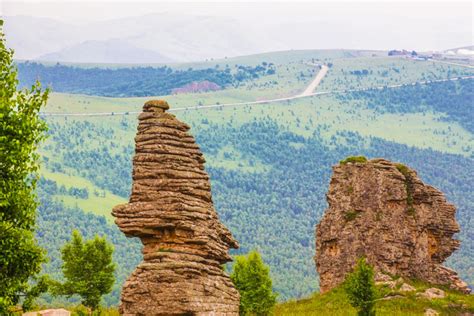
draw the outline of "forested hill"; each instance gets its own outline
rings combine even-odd
[[[471,255],[474,250],[474,243],[469,231],[474,223],[472,186],[474,163],[471,159],[430,150],[423,150],[375,138],[367,139],[350,132],[338,134],[339,142],[347,144],[335,147],[328,145],[319,131],[306,138],[290,132],[272,120],[259,120],[236,128],[214,125],[196,130],[197,140],[207,157],[214,157],[224,150],[230,155],[239,155],[239,166],[231,168],[209,164],[208,169],[211,179],[215,204],[222,220],[230,229],[241,245],[240,254],[255,248],[261,251],[266,262],[270,265],[276,291],[280,293],[280,299],[306,296],[317,289],[317,279],[313,260],[314,250],[314,227],[326,207],[325,196],[331,172],[331,166],[348,155],[361,154],[371,157],[381,157],[402,162],[418,170],[423,180],[446,192],[448,199],[459,207],[457,216],[462,228],[460,237],[463,242],[461,250],[450,259],[449,264],[458,270],[464,278],[473,283],[472,274]],[[48,271],[57,271],[58,261],[57,250],[69,235],[73,227],[80,228],[87,237],[97,233],[107,235],[116,245],[115,257],[119,265],[118,280],[113,296],[106,299],[110,303],[117,303],[120,284],[136,264],[140,255],[138,245],[124,239],[115,226],[93,215],[85,215],[79,210],[62,209],[58,204],[46,202],[41,209],[38,236],[42,245],[48,248],[51,259]],[[75,170],[101,188],[113,190],[125,198],[130,188],[130,161],[132,153],[127,150],[115,154],[109,150],[87,150],[77,148],[76,155],[68,157],[69,145],[86,141],[87,133],[93,137],[109,138],[108,134],[90,125],[86,130],[82,124],[70,122],[71,129],[61,130],[53,127],[52,132],[63,136],[63,142],[58,142],[55,149],[56,157],[64,160],[64,165]],[[42,194],[46,200],[54,200],[55,192],[45,190]]]
[[[175,69],[165,66],[158,67],[110,68],[84,68],[57,64],[53,66],[46,66],[42,64],[33,62],[18,63],[19,78],[21,86],[29,88],[36,80],[40,80],[43,85],[49,86],[56,92],[63,92],[102,96],[119,97],[160,95],[167,95],[172,93],[174,89],[183,87],[193,82],[209,81],[222,88],[262,76],[276,73],[273,64],[265,62],[256,66],[233,65],[232,69],[228,64],[222,69],[217,66],[213,68],[196,69],[190,68],[185,70]]]
[[[448,122],[452,121],[457,122],[470,132],[474,134],[474,98],[473,79],[465,79],[454,82],[440,82],[424,85],[405,86],[398,89],[392,89],[386,88],[382,90],[374,90],[354,92],[348,95],[339,95],[340,99],[352,98],[364,101],[364,105],[381,113],[399,113],[397,114],[435,111],[447,114],[443,120]]]

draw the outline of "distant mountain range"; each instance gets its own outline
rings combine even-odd
[[[129,63],[138,60],[143,63],[163,63],[172,62],[175,60],[162,55],[158,52],[137,47],[126,41],[117,39],[113,39],[109,40],[97,41],[98,40],[87,41],[62,49],[56,52],[41,55],[38,59],[44,61],[70,62],[87,63],[93,62],[102,63]]]
[[[104,21],[78,26],[61,22],[51,19],[26,16],[4,17],[5,23],[4,29],[7,36],[7,44],[15,50],[15,57],[18,59],[69,62],[147,63],[181,62],[220,58],[286,49],[274,35],[269,36],[263,31],[253,30],[238,21],[226,18],[203,16],[174,15],[163,13]],[[253,36],[247,36],[251,32]]]
[[[440,47],[438,43],[442,33],[434,32],[427,24],[412,28],[410,23],[397,20],[395,28],[381,16],[374,16],[369,23],[358,20],[350,24],[351,19],[356,19],[354,12],[348,12],[350,8],[341,7],[341,12],[329,19],[324,10],[300,19],[278,18],[264,12],[258,15],[249,14],[237,18],[179,13],[158,13],[78,24],[66,20],[60,21],[49,18],[30,16],[4,16],[4,28],[8,45],[15,50],[15,59],[91,63],[160,63],[197,61],[296,49],[323,49],[346,48],[351,49],[386,50],[403,48],[419,51],[421,47]],[[441,31],[453,33],[452,39],[466,38],[463,25],[444,27]],[[444,47],[460,47],[464,40],[448,40],[443,42]],[[381,25],[380,29],[374,29],[373,25]]]

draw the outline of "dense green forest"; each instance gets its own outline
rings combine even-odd
[[[235,254],[244,253],[256,248],[270,266],[275,288],[281,300],[308,295],[318,288],[316,273],[313,260],[314,250],[314,228],[326,206],[325,195],[331,174],[331,166],[348,155],[361,154],[370,157],[383,157],[404,163],[416,169],[424,181],[437,187],[447,194],[448,199],[459,207],[457,216],[462,228],[460,238],[463,242],[461,250],[450,259],[449,264],[460,272],[462,276],[473,284],[471,258],[474,248],[474,239],[469,228],[473,226],[474,197],[472,193],[472,180],[474,176],[474,162],[470,158],[407,146],[375,138],[363,138],[352,132],[340,132],[337,136],[337,147],[322,136],[320,129],[316,129],[311,137],[303,137],[289,131],[286,127],[271,119],[261,119],[239,126],[204,124],[193,131],[205,155],[211,157],[224,150],[228,156],[237,155],[241,159],[257,166],[253,171],[247,171],[242,168],[231,169],[208,164],[207,169],[210,174],[215,205],[224,223],[228,226],[242,246]],[[128,197],[131,181],[131,166],[132,148],[128,141],[121,145],[108,140],[116,131],[98,127],[93,124],[70,120],[65,129],[49,121],[51,137],[55,140],[48,150],[54,153],[55,160],[45,160],[45,167],[51,168],[58,159],[64,161],[65,166],[95,183],[98,187],[111,190],[124,197]],[[115,226],[103,218],[74,209],[67,208],[50,198],[51,183],[41,191],[43,205],[40,210],[38,237],[42,245],[47,247],[51,261],[45,270],[51,272],[58,271],[59,263],[58,249],[69,236],[72,229],[78,227],[87,238],[96,233],[106,235],[116,246],[115,257],[119,265],[118,282],[112,295],[107,297],[107,303],[117,303],[120,284],[137,263],[140,256],[138,243],[126,239]],[[88,149],[76,145],[87,142],[88,138],[101,140],[110,146]],[[134,124],[122,124],[123,128],[135,130]]]
[[[48,273],[55,279],[59,281],[62,277],[61,266],[61,256],[60,249],[71,237],[71,232],[75,229],[79,230],[85,238],[90,239],[97,234],[104,236],[115,245],[114,260],[117,264],[116,277],[118,281],[111,294],[105,296],[105,303],[108,305],[116,305],[120,294],[121,284],[130,273],[135,266],[141,261],[140,244],[138,240],[131,240],[126,238],[115,226],[108,222],[103,216],[99,216],[84,212],[80,209],[67,207],[60,203],[52,200],[49,195],[40,188],[38,191],[40,198],[40,207],[37,221],[38,225],[37,237],[41,246],[47,250],[50,261],[44,265],[43,272]],[[42,297],[49,303],[53,300],[48,294]],[[65,302],[59,301],[59,307]],[[78,303],[78,297],[73,300]]]
[[[474,134],[474,78],[455,81],[437,82],[426,85],[410,85],[395,89],[386,88],[382,90],[373,90],[353,92],[347,95],[342,94],[338,97],[342,100],[351,99],[355,99],[362,102],[371,109],[374,109],[381,113],[407,113],[436,111],[446,114],[445,121],[453,121],[457,122],[470,132]]]
[[[42,64],[33,62],[18,63],[19,79],[23,87],[29,87],[38,79],[46,86],[50,86],[56,92],[66,92],[100,96],[123,97],[159,95],[167,95],[172,93],[173,89],[181,87],[193,82],[208,81],[215,83],[222,88],[248,80],[255,79],[261,76],[275,74],[275,69],[272,63],[263,62],[255,66],[235,65],[231,68],[228,64],[222,69],[217,66],[213,68],[197,69],[189,68],[185,70],[174,69],[168,66],[150,67],[118,68],[114,69],[104,68],[84,68],[57,64],[53,66],[46,66]]]

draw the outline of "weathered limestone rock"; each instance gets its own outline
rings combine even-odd
[[[136,150],[133,162],[133,185],[129,203],[116,206],[112,211],[116,223],[127,236],[140,238],[144,246],[143,250],[144,260],[126,281],[122,290],[120,310],[122,315],[239,315],[239,295],[228,276],[222,270],[221,265],[232,260],[228,252],[230,248],[238,248],[238,244],[226,227],[220,223],[212,201],[209,177],[204,168],[204,158],[193,137],[187,133],[189,126],[177,120],[175,116],[166,112],[169,107],[165,101],[155,100],[145,103],[143,112],[139,116],[139,123],[136,138]]]
[[[421,292],[420,296],[426,298],[430,300],[435,299],[440,299],[445,297],[446,295],[444,291],[440,289],[436,288],[428,288],[430,289],[426,289],[422,294]]]
[[[429,309],[428,307],[425,311],[424,316],[436,316],[440,314],[435,310],[430,308]]]
[[[406,283],[403,283],[399,290],[401,292],[411,292],[416,291],[416,288]]]
[[[442,192],[420,181],[415,171],[404,166],[382,159],[374,159],[366,162],[343,163],[334,167],[327,198],[329,206],[316,229],[316,253],[315,260],[320,279],[321,292],[327,291],[343,282],[347,273],[351,271],[358,258],[365,256],[368,262],[374,266],[376,271],[411,278],[419,279],[435,284],[444,284],[463,292],[469,293],[468,285],[460,279],[456,272],[441,265],[448,256],[459,247],[460,242],[451,237],[460,230],[455,218],[455,207],[447,202]]]

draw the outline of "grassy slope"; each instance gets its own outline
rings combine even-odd
[[[376,304],[376,311],[377,315],[385,315],[389,316],[404,315],[424,315],[425,310],[429,308],[436,310],[442,315],[458,315],[462,313],[474,313],[474,295],[465,295],[452,291],[446,290],[447,296],[442,299],[436,299],[430,300],[422,298],[416,296],[416,294],[432,286],[419,282],[411,283],[417,290],[416,292],[402,293],[392,292],[392,294],[397,294],[404,297],[387,300],[379,300]],[[307,315],[321,315],[342,316],[357,315],[357,311],[351,306],[342,288],[340,287],[324,294],[315,293],[312,297],[300,300],[286,302],[278,305],[275,309],[275,315],[296,315],[300,316]]]
[[[408,84],[416,81],[444,79],[461,76],[472,75],[473,71],[468,68],[444,64],[435,63],[431,61],[417,61],[409,59],[397,57],[373,57],[345,58],[334,60],[332,68],[319,89],[323,91],[330,90],[369,88],[375,86],[379,86],[399,84]],[[371,72],[367,75],[361,76],[356,76],[350,73],[352,71],[363,70],[365,69]]]
[[[44,169],[41,172],[42,176],[48,179],[56,181],[59,186],[64,185],[67,190],[71,187],[82,188],[86,188],[89,193],[89,197],[86,199],[82,199],[67,195],[54,195],[53,198],[64,203],[66,206],[73,207],[77,207],[87,212],[91,212],[95,214],[105,216],[108,220],[112,219],[110,212],[113,207],[118,204],[126,203],[126,199],[103,189],[99,188],[90,181],[79,176],[75,175],[58,172],[54,173]],[[94,194],[95,191],[98,195]]]

